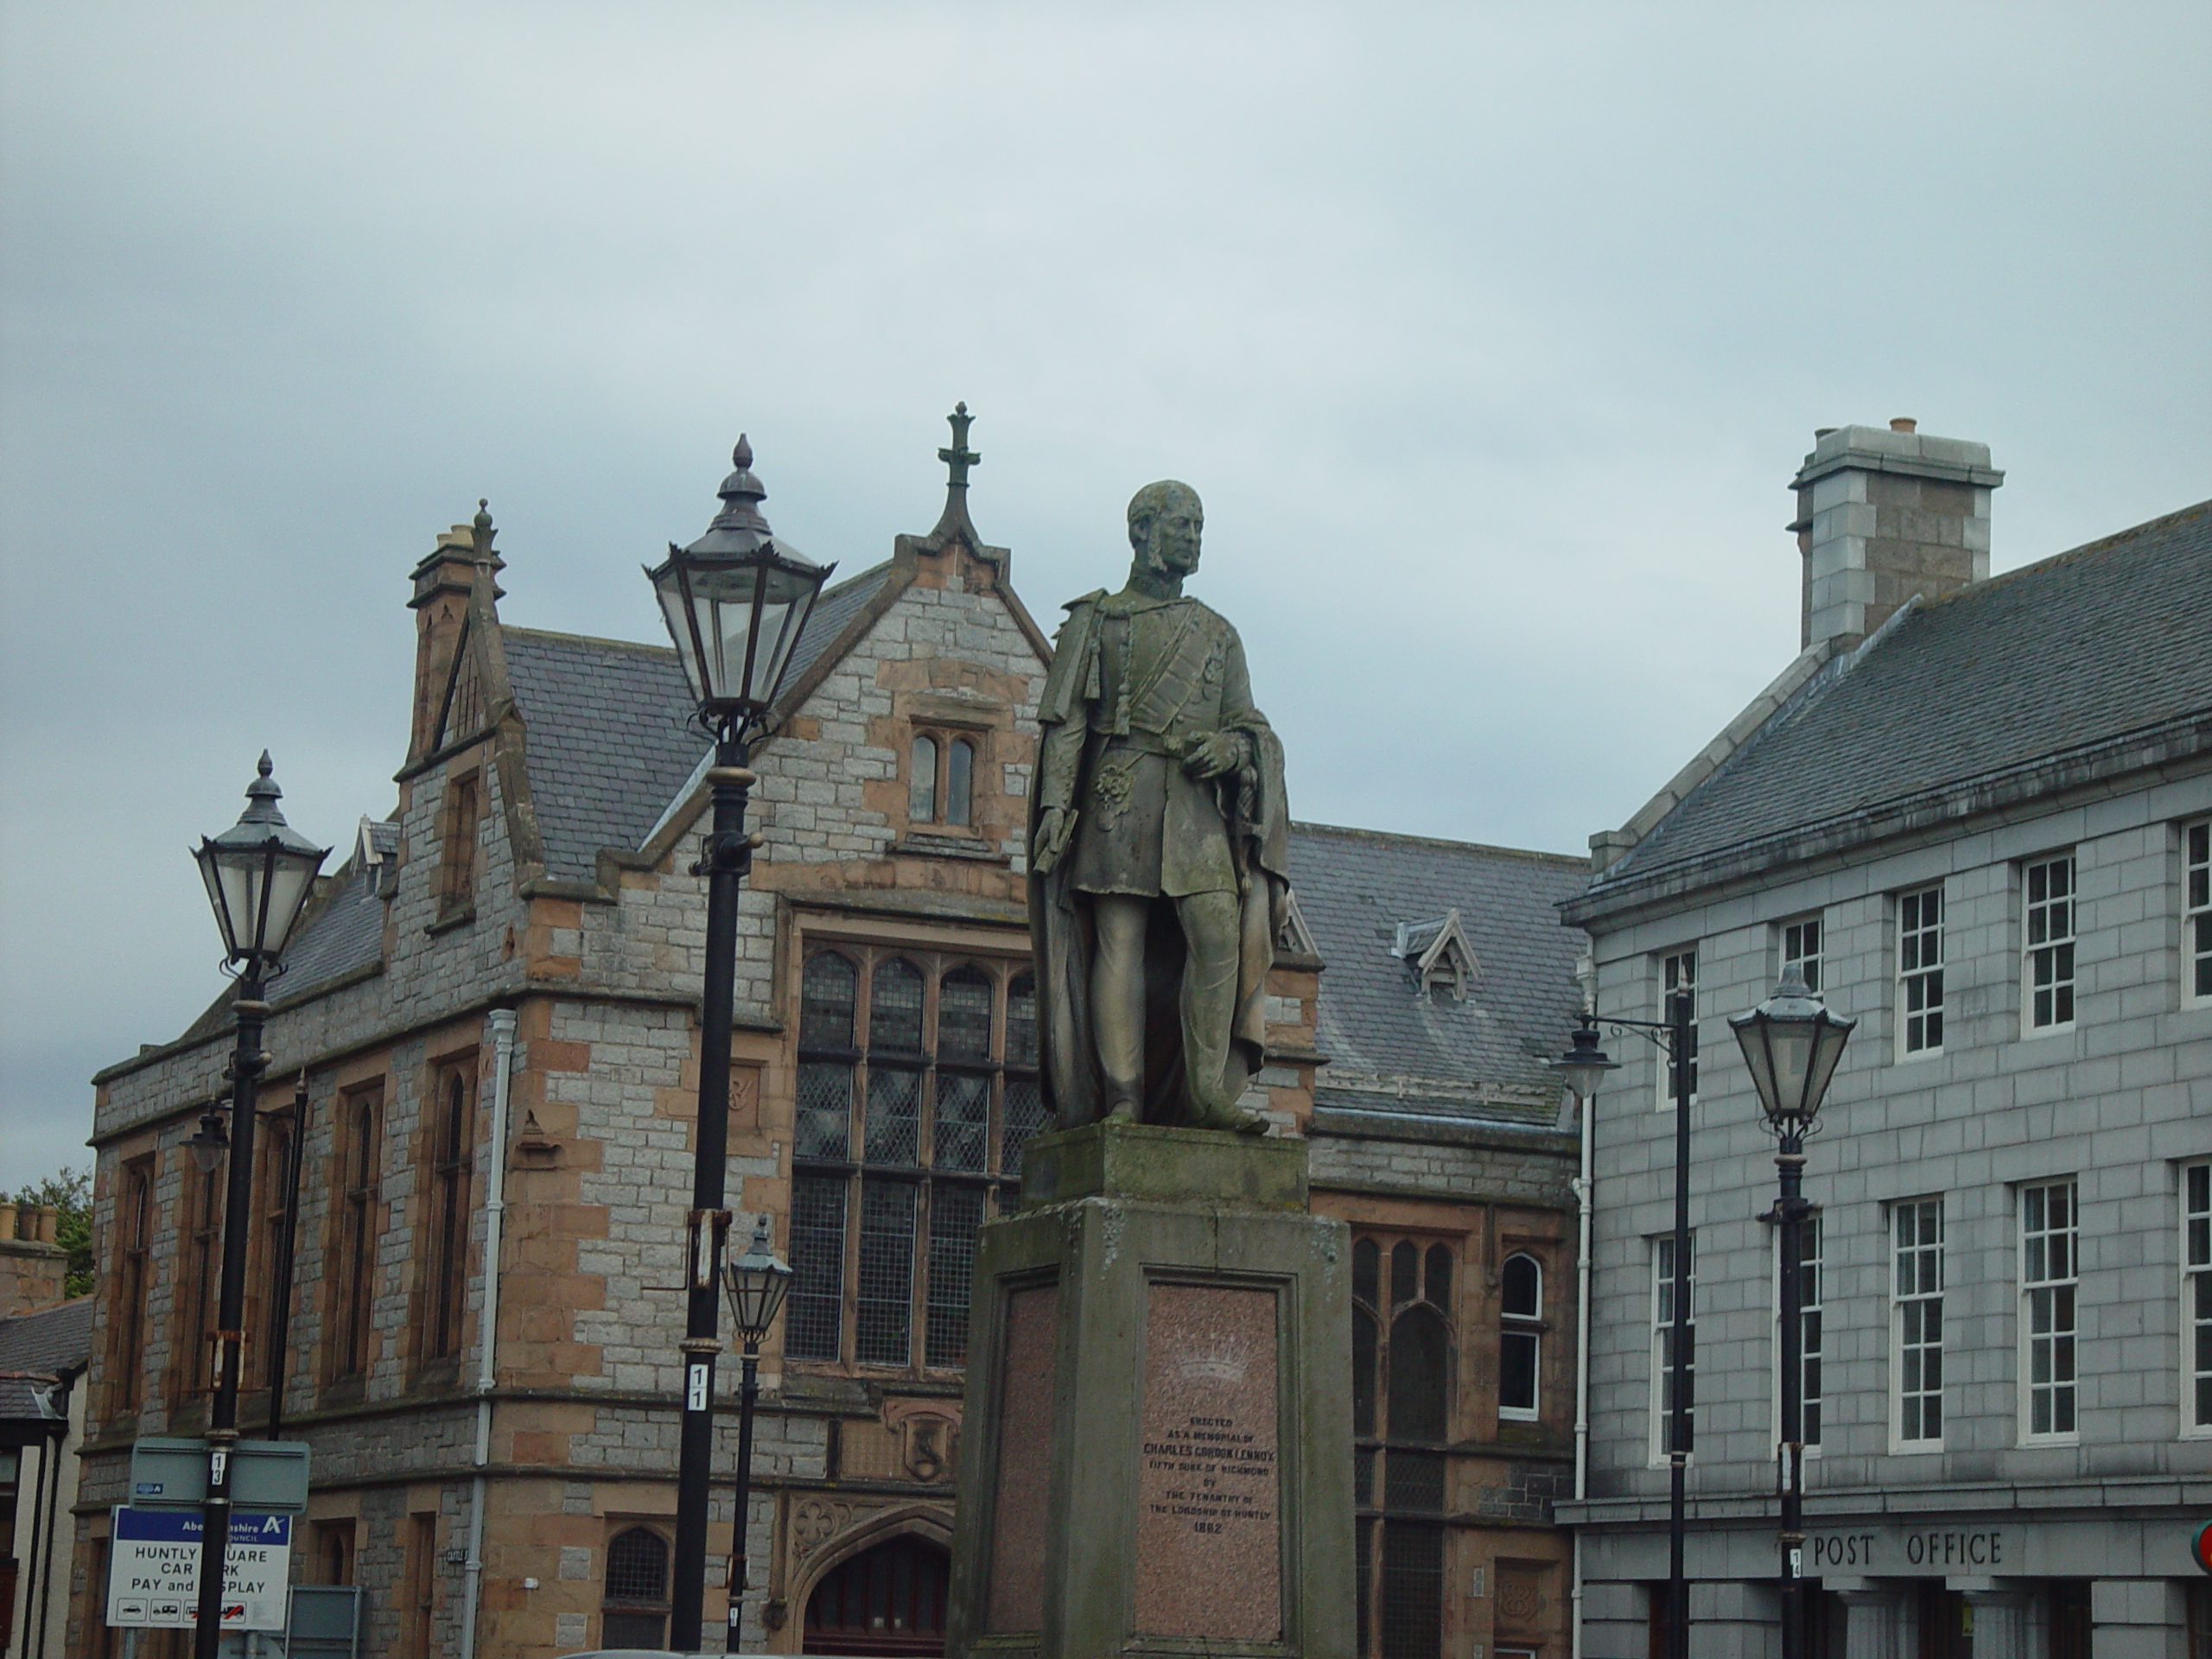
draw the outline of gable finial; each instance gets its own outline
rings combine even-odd
[[[973,420],[963,400],[947,418],[952,429],[952,445],[938,450],[938,458],[948,465],[946,505],[932,535],[939,538],[956,532],[963,534],[972,549],[979,541],[966,505],[969,469],[982,458],[968,446],[968,435]]]
[[[938,458],[949,464],[948,489],[963,491],[968,487],[969,467],[981,461],[981,454],[968,448],[968,434],[973,420],[963,400],[947,418],[953,430],[953,442],[950,448],[938,449]]]

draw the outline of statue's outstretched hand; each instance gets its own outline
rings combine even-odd
[[[1243,764],[1246,757],[1244,740],[1235,732],[1215,732],[1204,739],[1190,750],[1183,763],[1185,772],[1194,779],[1211,779],[1232,772]]]
[[[1076,814],[1070,809],[1052,805],[1042,810],[1032,844],[1030,863],[1033,873],[1040,875],[1049,874],[1060,861],[1075,826]]]

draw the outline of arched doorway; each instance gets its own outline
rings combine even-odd
[[[941,1547],[912,1534],[901,1534],[851,1556],[824,1574],[810,1596],[804,1618],[804,1654],[864,1656],[943,1656],[949,1580],[949,1555]]]

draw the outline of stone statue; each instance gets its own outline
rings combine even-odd
[[[1134,565],[1120,593],[1097,591],[1070,603],[1039,703],[1040,740],[1031,798],[1030,898],[1046,1091],[1063,1129],[1107,1117],[1264,1134],[1266,1120],[1236,1104],[1264,1054],[1264,984],[1287,903],[1287,810],[1281,745],[1251,698],[1242,641],[1228,621],[1181,589],[1199,563],[1203,510],[1195,491],[1171,480],[1141,489],[1127,508]]]

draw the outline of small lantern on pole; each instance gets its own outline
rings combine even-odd
[[[741,1412],[732,1554],[728,1576],[727,1651],[740,1650],[742,1606],[747,1576],[747,1533],[753,1423],[759,1393],[757,1353],[782,1306],[792,1279],[792,1269],[773,1253],[770,1218],[760,1216],[747,1249],[725,1268],[725,1283],[741,1350]]]
[[[1571,1035],[1569,1050],[1561,1055],[1545,1063],[1560,1076],[1564,1086],[1579,1099],[1586,1100],[1593,1094],[1607,1071],[1619,1069],[1620,1063],[1611,1058],[1599,1046],[1597,1021],[1586,1014]]]
[[[768,1217],[760,1217],[753,1236],[746,1250],[725,1268],[725,1283],[736,1332],[747,1350],[756,1349],[772,1325],[786,1297],[793,1270],[773,1252]]]

